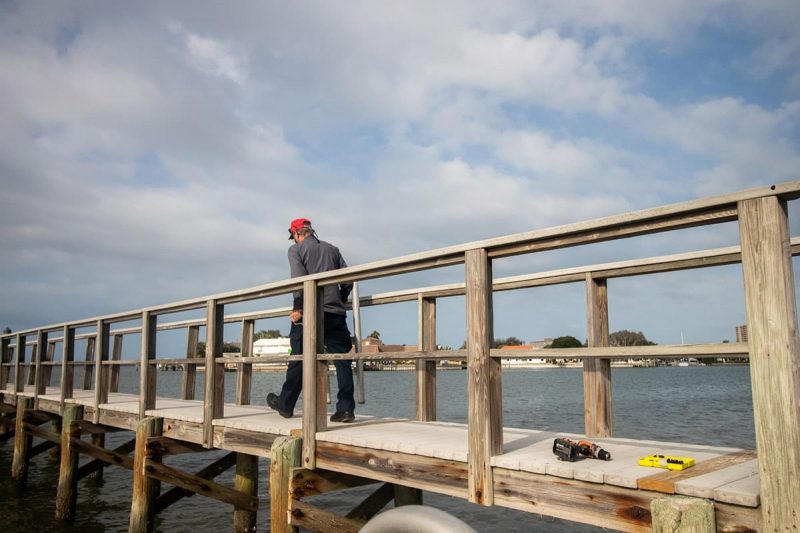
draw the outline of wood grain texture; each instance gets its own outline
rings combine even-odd
[[[82,386],[83,390],[91,390],[94,383],[94,374],[95,368],[94,363],[96,339],[96,335],[92,333],[92,337],[87,338],[87,343],[85,353],[84,377]]]
[[[25,363],[26,341],[26,336],[18,333],[16,336],[16,344],[14,364],[14,374],[15,384],[14,391],[17,393],[23,392],[25,383],[24,378],[24,369],[23,364]]]
[[[611,359],[599,358],[583,359],[583,383],[585,422],[585,432],[588,437],[610,437],[613,433],[613,417],[611,367]],[[609,342],[608,305],[608,296],[607,283],[605,279],[596,279],[587,273],[586,278],[587,310],[587,343],[589,347],[607,347]]]
[[[274,442],[271,448],[271,459],[269,471],[270,519],[270,531],[276,533],[297,532],[297,528],[290,525],[288,512],[289,508],[291,470],[301,466],[302,444],[301,439],[294,437],[278,437]]]
[[[416,365],[416,418],[421,421],[436,421],[436,361],[428,360],[417,360]],[[418,336],[420,351],[425,352],[434,352],[436,348],[436,299],[420,297],[418,301],[419,331]]]
[[[352,296],[351,295],[352,302],[351,306],[353,315],[355,340],[354,345],[354,350],[357,355],[362,352],[361,340],[362,338],[361,324],[360,301],[358,282],[353,283]],[[355,384],[356,388],[356,400],[358,404],[365,404],[365,398],[364,361],[359,358],[356,362]]]
[[[237,453],[236,471],[234,482],[234,489],[239,493],[248,497],[257,504],[258,480],[258,457],[252,455],[241,453]],[[233,516],[233,529],[234,533],[246,533],[256,531],[257,519],[256,509],[248,508],[235,504]]]
[[[78,452],[72,442],[73,437],[79,438],[80,434],[73,422],[83,419],[83,407],[79,405],[69,405],[63,413],[62,423],[61,446],[61,457],[56,498],[56,518],[61,520],[70,521],[74,518],[77,498],[78,464]]]
[[[119,384],[120,366],[116,365],[110,367],[108,392],[113,393],[118,392]],[[123,335],[119,334],[115,334],[113,337],[113,347],[111,353],[111,361],[118,362],[121,360],[123,341]]]
[[[197,369],[196,365],[190,364],[185,364],[182,379],[182,399],[191,400],[195,399],[196,377]],[[187,329],[186,359],[194,359],[198,358],[199,325],[191,325]]]
[[[468,469],[465,463],[458,461],[439,459],[397,452],[392,452],[324,442],[319,442],[317,450],[318,467],[374,480],[411,485],[417,488],[461,498],[468,498]]]
[[[296,468],[291,471],[289,487],[290,498],[300,499],[327,493],[377,483],[372,479],[329,470],[319,469],[311,470],[303,468]]]
[[[357,533],[361,528],[363,524],[359,522],[313,506],[298,500],[290,500],[289,513],[291,525],[320,533]]]
[[[252,365],[243,363],[237,363],[236,405],[249,405],[251,400]],[[255,321],[251,320],[243,320],[241,330],[241,347],[240,356],[243,358],[252,357],[255,329]]]
[[[224,417],[224,364],[216,363],[216,358],[222,357],[223,347],[224,307],[215,300],[208,300],[207,305],[207,314],[205,368],[204,415],[203,419],[204,435],[204,443],[208,448],[213,447],[213,439],[214,435],[213,420]]]
[[[319,292],[316,282],[309,281],[304,284],[303,311],[303,450],[302,466],[313,469],[315,465],[316,434],[319,429],[325,429],[326,398],[319,389],[319,374],[320,366],[317,361],[318,339],[320,325],[320,312],[321,302],[318,302]]]
[[[492,324],[491,265],[486,250],[471,250],[466,255],[467,354],[468,388],[469,476],[470,501],[484,505],[493,505],[491,456],[502,453],[502,395],[500,381],[500,362],[490,357],[490,348],[493,337]]]
[[[60,412],[62,416],[66,408],[66,400],[73,398],[74,376],[74,366],[73,366],[75,351],[75,329],[67,325],[63,327],[62,340],[62,365],[60,381]]]
[[[109,359],[110,325],[107,321],[99,320],[97,323],[97,335],[94,366],[95,364],[94,387],[94,423],[99,423],[99,406],[108,402],[109,367],[103,364]]]
[[[0,390],[5,391],[9,378],[10,370],[8,365],[13,361],[13,352],[10,343],[10,337],[3,337],[0,341]]]
[[[142,327],[139,378],[140,376],[139,389],[139,416],[142,420],[146,415],[147,410],[155,408],[156,399],[157,371],[156,367],[149,363],[156,359],[157,316],[149,312],[144,311],[141,318]]]
[[[38,396],[46,393],[46,387],[48,383],[45,380],[45,367],[42,366],[42,362],[47,360],[47,352],[49,345],[47,332],[40,329],[37,333],[37,341],[36,351],[34,359],[35,364],[33,377],[34,393],[34,401],[33,408],[38,410]]]
[[[739,202],[739,220],[748,332],[756,441],[758,451],[764,528],[769,531],[800,529],[800,515],[797,504],[800,500],[800,387],[800,343],[798,339],[795,289],[789,239],[786,203],[774,197]]]
[[[25,410],[30,409],[33,405],[33,398],[17,398],[16,424],[14,438],[14,447],[11,471],[11,479],[16,483],[23,486],[27,480],[29,464],[29,456],[32,443],[32,435],[25,431]]]
[[[136,438],[133,467],[133,486],[131,508],[129,520],[129,533],[146,533],[153,530],[153,520],[155,512],[154,503],[160,492],[160,482],[152,474],[152,459],[148,459],[146,453],[147,439],[161,434],[162,422],[160,418],[149,417],[140,421],[136,430]]]

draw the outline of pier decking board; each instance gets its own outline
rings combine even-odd
[[[618,438],[592,439],[612,454],[611,462],[585,458],[574,462],[559,461],[552,453],[553,439],[559,435],[578,441],[584,435],[514,428],[503,428],[504,454],[492,457],[491,467],[517,472],[632,489],[643,489],[708,498],[719,502],[751,507],[759,506],[758,470],[754,452],[732,448]],[[466,424],[443,422],[423,422],[405,419],[379,418],[359,414],[353,424],[330,423],[326,430],[317,433],[317,441],[350,448],[350,453],[365,458],[376,451],[401,454],[467,465],[468,431]],[[225,418],[213,420],[215,447],[234,451],[245,450],[268,458],[270,444],[279,436],[290,436],[302,428],[302,414],[286,419],[265,406],[225,404]],[[203,401],[157,397],[154,409],[147,410],[146,415],[164,419],[164,435],[202,443]],[[101,423],[131,428],[138,415],[139,395],[123,393],[109,393],[108,402],[100,405]],[[651,454],[689,456],[695,458],[696,466],[683,472],[662,471],[637,465],[638,458]],[[93,415],[94,391],[75,390],[73,398],[67,399],[66,403],[82,405],[87,409],[87,418]],[[45,394],[39,396],[43,409],[58,404],[61,395],[59,387],[47,387]],[[33,397],[33,386],[26,386],[18,397]],[[462,490],[451,487],[439,491],[459,495]],[[423,482],[424,488],[432,490],[432,482]],[[647,482],[661,477],[662,483]],[[115,424],[115,416],[123,421]]]

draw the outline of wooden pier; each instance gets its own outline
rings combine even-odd
[[[257,490],[259,457],[270,458],[270,530],[356,531],[394,499],[395,505],[422,503],[424,491],[446,494],[485,506],[501,506],[624,531],[667,531],[669,519],[697,531],[796,531],[800,526],[800,367],[792,257],[800,248],[788,233],[787,203],[800,195],[800,181],[472,243],[130,312],[25,330],[0,337],[0,440],[15,447],[10,476],[24,486],[30,458],[47,450],[59,452],[60,468],[53,513],[66,522],[75,516],[78,481],[111,465],[133,470],[129,531],[151,531],[154,515],[187,495],[198,494],[231,504],[233,531],[256,530]],[[757,450],[748,450],[615,438],[610,359],[635,357],[750,357]],[[491,350],[494,292],[565,283],[586,284],[588,348],[548,350],[549,357],[583,359],[585,432],[579,435],[503,427],[501,358],[527,356]],[[608,347],[608,279],[742,263],[749,343]],[[325,286],[459,264],[464,264],[464,283],[356,297],[352,308],[418,301],[419,352],[335,355],[322,353],[320,292]],[[498,278],[492,276],[493,259],[718,223],[739,221],[740,246]],[[249,405],[253,363],[287,359],[250,356],[255,320],[289,315],[289,308],[269,307],[270,301],[296,290],[305,291],[304,381],[302,414],[287,420],[262,405]],[[416,421],[360,416],[351,425],[327,422],[328,363],[335,358],[416,360]],[[467,361],[468,423],[458,424],[436,421],[436,361],[461,358]],[[436,351],[436,301],[458,295],[466,296],[467,349]],[[588,437],[613,453],[613,461],[559,462],[550,450],[556,436]],[[344,517],[315,506],[308,497],[372,483],[375,491]],[[158,364],[179,364],[185,367],[181,398],[156,397]],[[201,454],[213,448],[230,452],[196,473],[183,472],[162,461],[167,456],[188,453]],[[679,473],[638,466],[637,458],[654,453],[694,457],[697,465]],[[171,328],[187,331],[186,358],[158,358],[157,333]],[[222,357],[222,333],[225,323],[242,323],[242,357]],[[139,366],[138,394],[119,393],[120,367]],[[236,402],[224,404],[224,368],[229,362],[237,365]],[[139,360],[121,359],[123,336],[136,335],[142,340]],[[267,311],[226,315],[225,305],[264,300]],[[114,449],[105,448],[106,433],[130,431],[128,441]],[[203,309],[205,318],[167,322],[163,316]],[[235,467],[234,487],[216,483],[213,478]],[[197,366],[204,366],[203,399],[195,398]],[[76,359],[76,340],[87,339],[84,361]],[[201,330],[205,333],[206,357],[195,357]],[[703,509],[702,525],[687,511],[688,505]],[[74,383],[75,367],[85,366],[83,384]],[[79,467],[79,453],[93,459]]]

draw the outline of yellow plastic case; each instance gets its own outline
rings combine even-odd
[[[653,454],[645,457],[639,458],[638,463],[641,466],[660,468],[672,470],[683,470],[695,465],[695,461],[693,458]]]

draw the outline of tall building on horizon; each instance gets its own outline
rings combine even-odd
[[[748,342],[747,325],[741,325],[735,327],[736,333],[736,342],[744,343]]]

